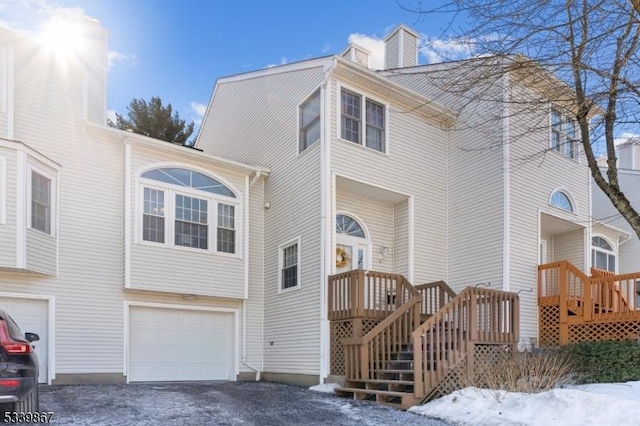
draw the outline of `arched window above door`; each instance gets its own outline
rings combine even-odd
[[[360,224],[356,220],[351,217],[347,215],[341,214],[336,215],[336,234],[344,234],[350,236],[362,238],[366,238],[364,230]]]

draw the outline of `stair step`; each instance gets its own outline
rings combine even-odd
[[[381,395],[384,396],[401,398],[408,395],[412,395],[412,393],[404,392],[393,391],[381,390],[365,389],[359,388],[336,388],[335,391],[339,396],[343,396],[339,393],[351,393],[355,395],[358,394]]]
[[[350,380],[346,381],[351,384],[352,383],[367,383],[379,384],[402,385],[414,385],[414,381],[406,380],[383,379],[362,379],[358,380]]]

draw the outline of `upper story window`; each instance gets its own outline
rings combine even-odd
[[[616,257],[612,245],[608,241],[601,237],[596,236],[592,238],[592,266],[598,269],[615,272],[616,268]]]
[[[142,226],[142,240],[148,242],[210,251],[214,246],[216,252],[236,254],[236,208],[238,204],[234,192],[216,179],[196,171],[179,168],[159,168],[141,174],[143,203]]]
[[[321,135],[321,114],[320,110],[321,106],[320,97],[320,90],[318,90],[313,94],[299,107],[299,152],[303,151],[311,145],[319,140]]]
[[[52,236],[55,234],[55,208],[56,178],[57,174],[56,171],[39,163],[29,161],[27,164],[27,225],[29,229],[36,230]]]
[[[559,208],[568,212],[573,213],[574,209],[573,205],[568,195],[561,191],[556,191],[552,194],[549,202],[551,206]]]
[[[570,158],[576,158],[578,148],[577,129],[576,122],[568,117],[562,115],[560,111],[556,109],[551,109],[551,132],[550,149],[557,151]]]
[[[380,152],[386,152],[386,106],[346,89],[341,88],[341,102],[340,137],[345,140],[355,143]]]

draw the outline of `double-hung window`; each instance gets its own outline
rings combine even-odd
[[[299,107],[299,152],[301,152],[320,139],[321,133],[321,113],[320,109],[321,105],[320,98],[320,90],[318,90]]]
[[[31,171],[31,228],[38,230],[47,234],[51,234],[52,210],[52,180],[35,171]]]
[[[552,109],[550,122],[551,126],[551,132],[550,149],[557,151],[570,158],[576,158],[577,146],[578,141],[577,134],[577,129],[576,122],[570,118],[562,115],[561,112],[556,109]]]
[[[176,168],[159,168],[141,174],[143,205],[141,241],[172,246],[186,247],[202,250],[233,254],[237,253],[236,217],[238,204],[235,194],[226,186],[215,179],[202,173],[186,169]]]
[[[300,239],[296,239],[279,247],[280,255],[279,253],[280,265],[279,270],[280,274],[279,278],[280,286],[280,291],[287,290],[300,287],[300,265],[299,261],[300,255]]]
[[[386,152],[386,107],[382,104],[346,89],[341,88],[341,116],[340,123],[341,127],[340,136],[343,139],[366,147],[381,152]]]

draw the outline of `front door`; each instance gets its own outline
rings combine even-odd
[[[336,217],[336,238],[335,261],[336,273],[341,273],[350,271],[356,269],[370,269],[370,240],[368,239],[363,226],[357,220],[350,216],[345,214],[338,214]]]
[[[354,269],[370,269],[369,254],[369,244],[367,240],[353,237],[348,237],[338,233],[336,240],[336,273],[340,273],[350,271]]]

